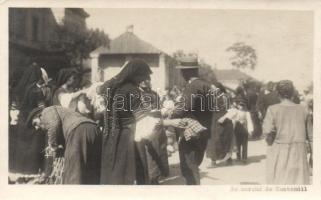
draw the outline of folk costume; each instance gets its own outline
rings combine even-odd
[[[15,89],[15,92],[17,96],[17,102],[18,108],[20,112],[18,118],[18,122],[15,129],[12,129],[12,131],[18,131],[13,134],[10,133],[9,137],[15,137],[12,139],[10,139],[15,141],[16,145],[9,149],[10,153],[14,155],[12,162],[11,168],[9,169],[11,173],[15,173],[23,175],[34,175],[39,173],[43,169],[44,163],[44,155],[43,151],[45,147],[45,137],[41,130],[35,130],[26,126],[25,122],[28,115],[33,109],[38,107],[42,107],[46,105],[46,98],[45,93],[43,89],[38,83],[39,81],[46,82],[44,75],[44,70],[39,67],[35,62],[30,67],[26,69],[17,86]]]
[[[102,153],[101,178],[101,184],[113,184],[117,185],[148,184],[149,180],[147,166],[145,145],[143,141],[135,142],[136,122],[136,116],[138,116],[141,99],[141,92],[137,83],[147,79],[152,72],[147,64],[141,60],[133,60],[124,64],[124,66],[120,73],[110,80],[106,82],[101,86],[100,90],[104,92],[107,100],[107,107],[104,116],[104,127]]]
[[[230,150],[232,144],[233,130],[233,125],[231,120],[227,119],[222,124],[218,123],[218,120],[223,116],[224,116],[229,108],[229,98],[226,93],[223,85],[218,83],[219,88],[215,88],[220,90],[220,92],[215,92],[215,99],[213,99],[214,111],[212,118],[211,130],[211,134],[207,146],[206,153],[206,157],[211,159],[212,162],[224,158],[225,156]]]

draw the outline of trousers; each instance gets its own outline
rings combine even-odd
[[[188,141],[186,141],[183,136],[179,140],[178,148],[179,150],[180,166],[181,172],[186,181],[187,186],[188,185],[200,185],[200,181],[199,166],[202,162],[203,160],[206,147],[208,138],[204,137],[202,137],[202,132],[200,138],[192,138]]]
[[[235,128],[235,134],[237,150],[237,159],[247,160],[248,144],[248,132],[246,128],[241,124],[240,123],[236,123]]]

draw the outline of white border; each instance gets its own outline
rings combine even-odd
[[[319,199],[321,196],[321,170],[320,159],[314,159],[314,166],[313,185],[308,186],[308,192],[230,192],[231,186],[227,185],[201,186],[49,186],[27,185],[7,185],[8,161],[7,157],[8,153],[8,138],[7,134],[8,130],[8,109],[8,41],[8,7],[55,7],[114,8],[158,8],[181,9],[230,9],[263,10],[305,10],[314,12],[314,39],[314,100],[315,104],[314,129],[314,158],[321,158],[320,151],[320,126],[321,122],[320,105],[320,90],[321,74],[320,70],[321,52],[321,1],[304,1],[260,1],[256,0],[248,1],[204,1],[171,1],[167,0],[145,1],[127,1],[123,0],[115,1],[91,0],[90,1],[74,0],[55,1],[43,0],[7,0],[4,2],[0,3],[0,18],[1,22],[0,47],[0,86],[0,95],[1,93],[0,104],[1,117],[0,124],[1,130],[0,159],[0,199],[18,199],[16,200],[29,199],[91,199],[97,198],[106,199],[113,199],[117,197],[123,199],[196,199],[270,199],[302,199],[300,198]],[[236,185],[235,187],[241,188],[247,186],[242,186]]]

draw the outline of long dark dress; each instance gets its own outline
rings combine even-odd
[[[45,135],[41,130],[37,130],[30,128],[25,125],[25,121],[27,117],[31,110],[41,105],[45,105],[45,97],[43,94],[41,89],[34,83],[27,87],[25,96],[22,102],[19,118],[16,131],[18,131],[16,135],[14,133],[16,142],[14,148],[15,148],[14,163],[13,168],[9,170],[15,173],[30,174],[37,174],[43,167],[44,155],[43,151],[45,147]]]
[[[116,90],[114,96],[123,97],[124,101],[119,104],[114,100],[112,107],[113,117],[117,117],[114,122],[118,124],[114,130],[108,130],[103,135],[102,161],[101,174],[101,184],[121,184],[125,185],[138,184],[147,184],[149,180],[147,168],[146,154],[144,143],[134,141],[135,136],[136,122],[134,115],[134,112],[140,104],[140,91],[133,83],[125,83]],[[124,105],[125,110],[123,109],[116,111],[119,106],[121,106]]]
[[[231,122],[226,121],[225,123],[221,124],[218,123],[218,121],[221,117],[225,115],[227,111],[229,102],[228,100],[228,96],[224,94],[220,98],[216,98],[215,100],[216,105],[214,113],[212,117],[212,122],[210,132],[210,137],[208,141],[206,152],[206,157],[212,159],[210,160],[215,161],[224,157],[231,144],[231,139],[233,132],[233,127],[231,127]]]
[[[211,133],[210,137],[208,141],[206,152],[206,157],[212,159],[210,160],[215,161],[221,159],[223,156],[223,144],[221,143],[220,136],[223,133],[224,127],[217,122],[221,117],[225,115],[226,111],[221,111],[219,112],[215,112],[213,115],[212,120]]]

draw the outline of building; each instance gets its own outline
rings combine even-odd
[[[92,73],[91,77],[93,82],[98,81],[105,81],[111,78],[118,73],[125,62],[134,59],[142,59],[148,63],[151,68],[153,72],[151,76],[153,90],[163,91],[167,88],[169,88],[176,84],[179,78],[175,79],[174,77],[180,77],[179,71],[174,67],[176,63],[175,59],[170,56],[152,45],[142,40],[137,36],[133,33],[133,27],[129,27],[126,32],[111,41],[109,47],[100,47],[91,53],[91,69]]]
[[[222,83],[223,85],[229,89],[234,90],[239,86],[241,80],[254,80],[253,78],[245,73],[238,69],[214,69],[214,72],[218,81]]]
[[[82,9],[78,8],[9,8],[9,72],[11,76],[14,73],[22,73],[22,72],[26,66],[30,65],[31,62],[36,62],[46,69],[49,75],[53,75],[61,68],[70,66],[70,62],[60,50],[54,48],[52,44],[59,41],[57,34],[57,28],[63,23],[71,23],[76,24],[77,29],[81,30],[86,28],[85,19],[90,16]]]

